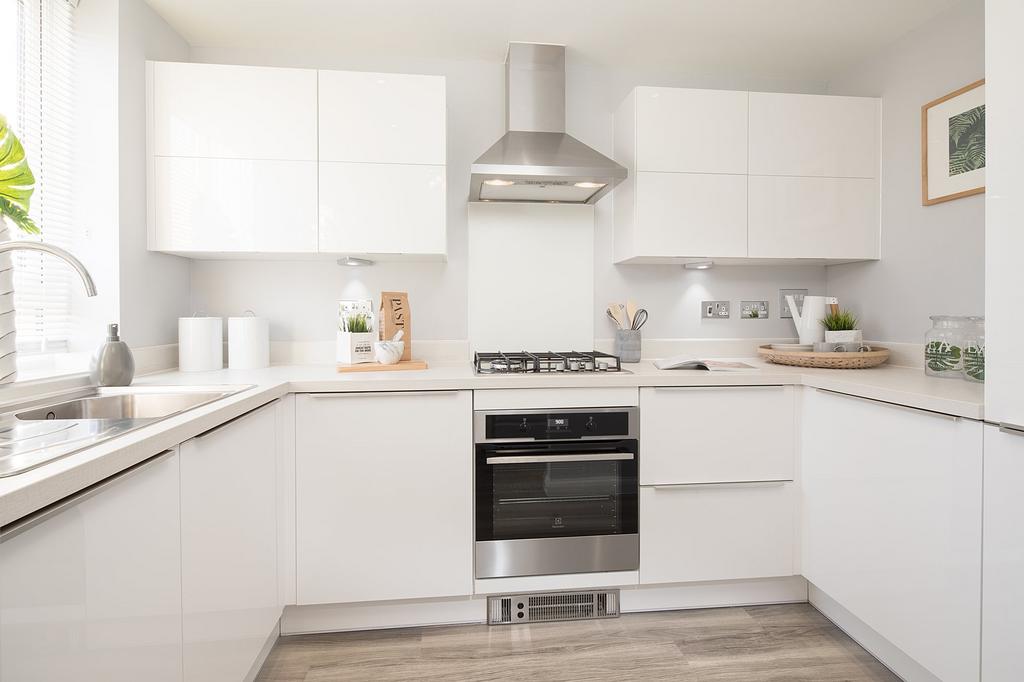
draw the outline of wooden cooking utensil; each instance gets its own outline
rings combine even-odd
[[[635,324],[638,307],[636,303],[631,299],[627,299],[626,306],[627,320],[629,324],[629,328],[634,328],[633,325]]]
[[[608,305],[608,313],[617,323],[620,329],[629,329],[630,325],[626,318],[625,308],[620,304],[613,303]]]

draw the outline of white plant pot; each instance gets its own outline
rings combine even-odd
[[[336,357],[337,362],[345,364],[356,364],[374,362],[374,344],[377,340],[377,332],[355,333],[337,331]]]
[[[825,331],[825,340],[827,343],[842,344],[863,344],[863,335],[862,330],[845,330],[841,331]]]

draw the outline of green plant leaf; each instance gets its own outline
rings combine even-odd
[[[829,331],[840,331],[853,330],[857,329],[858,319],[848,310],[841,310],[834,313],[829,313],[819,322]]]
[[[0,196],[0,219],[5,217],[11,220],[19,229],[28,234],[36,235],[41,233],[40,229],[22,208],[9,202],[6,198]]]
[[[20,229],[31,234],[38,234],[40,230],[28,215],[30,199],[35,187],[35,179],[26,159],[23,146],[8,125],[6,118],[0,115],[0,216],[8,217]]]

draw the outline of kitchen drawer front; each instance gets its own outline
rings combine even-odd
[[[640,487],[640,583],[644,584],[760,578],[793,575],[796,569],[796,496],[794,483],[744,483],[659,487]]]
[[[641,421],[640,485],[789,480],[794,479],[795,441],[795,392],[793,386],[731,386],[727,387],[666,387],[642,388],[640,393]]]

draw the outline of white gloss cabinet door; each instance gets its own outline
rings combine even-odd
[[[646,387],[640,389],[640,423],[642,436],[639,472],[641,485],[793,480],[796,454],[795,388],[791,386],[731,386],[727,387]]]
[[[635,238],[637,252],[642,255],[693,257],[743,257],[747,255],[747,179],[745,175],[639,172],[635,179],[637,232]]]
[[[1024,624],[1024,502],[1024,433],[1006,432],[993,425],[986,425],[984,443],[984,520],[982,658],[982,677],[985,682],[1015,682],[1021,678],[1020,647]]]
[[[150,193],[150,249],[182,253],[314,253],[317,248],[317,165],[315,161],[290,161],[157,157],[153,159]]]
[[[686,485],[667,487],[640,487],[640,583],[645,584],[761,578],[793,575],[795,571],[796,519],[796,497],[793,483],[753,483],[741,484]]]
[[[690,89],[657,87],[638,87],[635,91],[636,141],[636,170],[680,173],[747,174],[747,91]]]
[[[879,244],[880,236],[878,183],[877,179],[752,176],[748,180],[748,223],[749,257],[754,258],[800,258],[841,260],[876,259],[880,257]]]
[[[879,158],[880,100],[875,98],[751,92],[749,96],[749,174],[755,175],[865,178],[877,178],[879,174]]]
[[[446,252],[445,207],[445,167],[438,165],[416,165],[321,162],[319,168],[319,251],[328,253],[413,254],[443,256]]]
[[[1024,288],[1024,270],[1019,259],[1024,250],[1024,169],[1018,161],[1024,152],[1024,133],[1019,122],[1024,118],[1024,90],[1021,86],[1020,69],[1024,59],[1024,43],[1019,29],[1024,23],[1024,4],[1016,0],[989,0],[985,5],[985,75],[986,119],[985,276],[986,353],[985,418],[991,422],[1011,424],[1024,429],[1024,401],[1020,392],[1024,383],[1024,355],[1020,351],[1019,339],[1024,338],[1024,318],[1019,314]]]
[[[319,70],[319,160],[324,161],[441,165],[446,163],[446,121],[445,78],[440,76]]]
[[[56,680],[79,680],[91,682],[181,681],[182,669],[181,603],[178,477],[178,454],[169,454],[146,463],[110,482],[109,486],[0,544],[0,678],[14,682],[50,682]]]
[[[296,397],[297,596],[299,605],[458,596],[472,594],[473,533],[472,472],[472,396],[470,391],[440,391],[435,393],[315,394]]]
[[[280,619],[277,564],[277,465],[275,404],[268,405],[181,445],[181,494],[182,594],[184,653],[184,678],[186,682],[214,682],[244,679]]]
[[[807,389],[804,399],[802,465],[803,505],[802,572],[809,581],[941,680],[978,680],[981,624],[982,492],[982,423],[811,389]]]
[[[190,63],[150,62],[152,153],[157,156],[276,160],[317,160],[317,76],[315,70]]]

